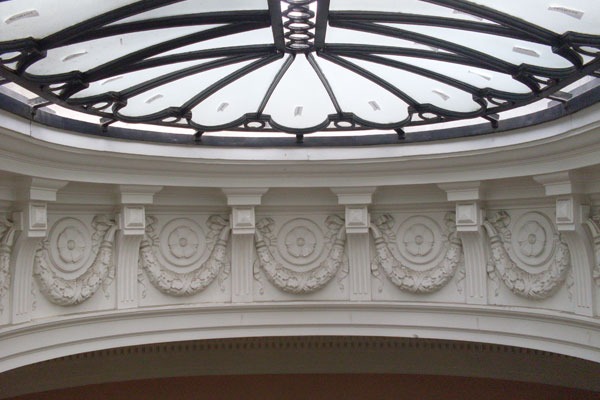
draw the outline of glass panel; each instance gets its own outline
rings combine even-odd
[[[557,1],[539,0],[513,1],[483,0],[467,0],[467,1],[478,4],[506,13],[551,30],[560,34],[570,31],[593,34],[600,34],[600,9],[598,0],[561,0]]]
[[[195,0],[188,0],[166,6],[120,20],[118,23],[131,22],[154,18],[158,18],[179,15],[225,11],[246,10],[268,10],[267,0],[205,0],[201,1]]]
[[[398,88],[421,104],[431,104],[444,109],[459,112],[470,112],[479,110],[481,106],[473,101],[470,93],[458,89],[452,86],[416,74],[371,62],[347,58],[348,60],[369,71]]]
[[[163,110],[169,107],[178,107],[198,94],[214,83],[240,68],[250,63],[248,60],[247,62],[239,63],[193,75],[187,77],[149,90],[129,99],[126,106],[120,110],[121,114],[129,116],[140,116],[149,115]]]
[[[401,122],[408,116],[407,105],[402,100],[380,86],[361,76],[345,68],[323,59],[318,59],[318,63],[327,78],[328,81],[333,90],[337,100],[344,112],[352,112],[360,118],[378,123],[385,124]]]
[[[363,44],[383,46],[390,46],[403,48],[416,49],[431,50],[433,49],[429,46],[402,39],[371,33],[333,27],[327,27],[327,43],[336,44]],[[443,51],[439,49],[434,50]]]
[[[435,72],[479,88],[490,88],[502,91],[517,93],[530,93],[531,91],[527,86],[513,79],[510,75],[471,66],[440,61],[411,57],[382,55],[382,57],[413,65],[422,68]]]
[[[257,111],[259,106],[271,83],[275,78],[285,59],[281,59],[271,63],[264,67],[250,73],[239,79],[212,95],[197,106],[192,111],[192,117],[193,121],[203,125],[213,126],[220,125],[233,121],[243,116],[244,114]]]
[[[330,5],[330,10],[335,11],[357,11],[390,12],[409,14],[426,15],[450,18],[458,19],[482,21],[487,22],[481,18],[457,11],[451,8],[431,4],[421,0],[401,0],[403,1],[394,0],[331,0]]]
[[[35,63],[27,69],[28,74],[45,75],[69,72],[74,70],[85,71],[136,51],[185,35],[206,30],[219,25],[208,25],[179,28],[172,28],[114,36],[57,48],[49,51],[47,57]]]
[[[166,52],[156,56],[156,57],[202,50],[228,47],[273,44],[273,37],[271,28],[262,28],[254,30],[225,36],[196,43]]]
[[[530,42],[504,37],[455,29],[425,26],[398,24],[380,24],[418,33],[476,50],[511,63],[515,65],[526,64],[541,66],[551,68],[568,68],[573,66],[568,60],[553,53],[550,47]]]
[[[138,0],[113,0],[109,1],[89,0],[62,0],[58,1],[42,0],[14,0],[0,2],[0,33],[0,40],[5,41],[25,37],[43,38],[51,34],[88,19],[125,5],[134,3]]]
[[[308,128],[319,124],[326,120],[329,114],[336,113],[334,108],[325,89],[304,55],[297,55],[294,61],[276,88],[265,109],[265,114],[269,114],[276,123],[293,128]]]
[[[193,61],[166,65],[159,67],[145,69],[121,75],[117,75],[103,80],[90,83],[89,87],[79,92],[72,96],[74,98],[81,98],[114,91],[118,92],[142,83],[153,80],[163,75],[190,67],[196,65],[201,65],[216,60],[216,58],[197,61]]]

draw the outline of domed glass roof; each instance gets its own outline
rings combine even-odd
[[[424,0],[111,0],[11,0],[0,2],[0,77],[37,95],[28,101],[33,110],[53,104],[95,116],[104,129],[117,122],[151,124],[162,128],[186,128],[194,131],[198,140],[203,133],[224,131],[293,133],[300,139],[311,132],[342,132],[336,137],[345,137],[369,130],[396,132],[402,139],[406,128],[463,120],[484,119],[493,131],[507,111],[526,107],[542,99],[552,99],[562,106],[573,100],[578,83],[590,76],[595,77],[600,67],[600,9],[594,0],[575,0],[552,2],[545,0]],[[446,136],[429,133],[428,140]],[[0,101],[7,108],[6,90]],[[474,132],[463,128],[463,135]]]

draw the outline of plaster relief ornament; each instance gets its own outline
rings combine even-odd
[[[113,256],[115,232],[117,228],[114,221],[105,216],[95,216],[92,222],[94,232],[91,239],[83,236],[84,226],[80,221],[73,218],[66,218],[58,222],[55,226],[63,229],[53,229],[48,240],[43,241],[34,258],[34,274],[41,292],[45,295],[48,300],[57,305],[68,306],[80,304],[94,295],[101,286],[106,290],[114,275],[114,267]],[[81,269],[86,270],[76,278],[69,279],[62,276],[61,272],[75,272]],[[81,262],[86,260],[95,253],[95,258],[89,267],[80,266]],[[57,254],[62,262],[56,262]]]
[[[296,227],[286,235],[285,241],[285,245],[288,253],[297,258],[304,258],[314,253],[317,242],[315,235],[313,232],[304,227]]]
[[[372,274],[382,282],[379,291],[383,290],[382,272],[389,280],[401,290],[416,294],[436,292],[446,285],[454,276],[460,264],[462,251],[462,244],[456,234],[456,228],[453,213],[447,213],[444,218],[446,229],[443,240],[441,230],[433,220],[422,216],[409,218],[403,225],[408,225],[404,228],[400,227],[401,236],[400,247],[396,235],[392,230],[394,223],[394,218],[388,214],[384,214],[375,219],[370,227],[374,238],[377,256],[373,260],[371,266]],[[442,261],[432,267],[419,270],[418,265],[428,264],[437,259],[440,251],[445,250]]]
[[[198,248],[199,242],[195,232],[187,226],[180,226],[169,234],[168,242],[171,253],[177,258],[189,259],[193,254],[198,252]]]
[[[305,294],[314,292],[324,287],[341,271],[346,273],[344,253],[346,238],[343,219],[333,215],[327,217],[325,223],[328,232],[323,235],[318,225],[308,219],[298,218],[287,222],[279,231],[277,237],[273,234],[274,222],[272,218],[264,218],[256,224],[255,241],[258,258],[255,268],[255,279],[260,280],[259,270],[263,272],[269,282],[284,292],[295,294]],[[329,250],[325,258],[315,266],[315,262],[322,258],[322,252],[328,248]],[[278,262],[273,252],[289,263],[288,265]],[[342,274],[337,283],[345,278],[346,274]]]
[[[510,221],[510,217],[506,211],[499,211],[491,215],[483,224],[490,239],[491,253],[490,265],[488,271],[492,279],[500,278],[509,289],[515,294],[528,299],[540,300],[548,298],[554,294],[566,280],[571,267],[569,247],[562,239],[559,233],[555,233],[549,220],[541,214],[536,212],[525,213],[514,226],[515,236],[508,228]],[[547,266],[543,271],[535,273],[529,272],[518,263],[525,266],[536,268]],[[512,257],[510,249],[516,257]]]
[[[68,227],[59,234],[58,241],[58,250],[60,257],[65,263],[74,264],[78,263],[84,256],[86,248],[86,244],[82,232],[74,227]]]
[[[200,226],[195,222],[188,218],[175,218],[165,224],[157,237],[153,231],[148,231],[153,235],[161,255],[168,264],[174,267],[190,267],[197,263],[203,255],[206,249],[206,235]],[[151,222],[150,225],[153,230],[156,224]]]
[[[593,277],[597,285],[600,286],[600,214],[591,217],[586,221],[586,225],[587,225],[591,233],[593,241],[593,245],[595,256],[595,265],[593,271]]]
[[[199,229],[193,221],[181,218],[172,221],[165,225],[159,237],[155,233],[156,218],[152,217],[148,218],[146,234],[140,245],[140,266],[145,272],[153,286],[161,292],[173,296],[193,296],[208,287],[218,276],[221,290],[224,290],[223,282],[229,276],[230,266],[227,255],[227,247],[230,234],[229,220],[213,214],[207,221],[209,232],[205,238],[199,234]],[[186,272],[177,272],[161,263],[156,255],[159,250],[167,261],[176,260],[169,266],[173,268],[190,265],[191,266],[201,258],[205,245],[210,249],[210,254],[207,260],[190,271]],[[163,243],[167,243],[166,250]],[[165,242],[160,241],[164,238]]]
[[[13,242],[15,234],[15,229],[11,221],[4,219],[0,221],[0,275],[0,315],[3,311],[2,302],[3,297],[8,293],[10,282],[10,261]]]
[[[534,221],[530,221],[520,230],[518,242],[520,249],[520,253],[528,257],[534,257],[539,255],[544,250],[546,243],[546,237],[544,229],[540,225],[540,224]]]
[[[419,257],[429,254],[433,249],[435,242],[433,232],[428,227],[423,224],[414,224],[407,231],[404,238],[405,249],[413,256]]]

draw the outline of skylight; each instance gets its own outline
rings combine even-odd
[[[600,10],[594,0],[561,1],[373,0],[184,0],[104,1],[80,0],[8,0],[0,4],[0,84],[13,82],[42,99],[30,106],[38,108],[54,105],[97,117],[100,125],[139,124],[165,130],[176,128],[200,134],[224,131],[269,133],[280,132],[301,136],[318,132],[342,132],[347,136],[373,131],[403,132],[434,124],[471,125],[476,121],[486,122],[495,127],[508,111],[526,109],[543,98],[566,103],[574,96],[562,89],[597,76],[600,69]]]

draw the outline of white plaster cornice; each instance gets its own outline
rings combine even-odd
[[[0,329],[0,372],[36,362],[78,353],[122,346],[185,340],[240,337],[330,335],[411,337],[473,341],[523,347],[558,353],[600,362],[600,324],[597,319],[552,311],[487,306],[420,303],[395,304],[387,302],[357,303],[335,303],[296,302],[276,305],[268,304],[197,305],[193,307],[164,307],[103,312],[86,315],[56,317]]]
[[[238,188],[249,187],[314,187],[375,186],[470,181],[549,174],[594,165],[600,157],[600,104],[569,117],[525,129],[478,137],[391,146],[377,146],[334,148],[223,148],[142,143],[77,135],[33,124],[31,133],[16,124],[4,123],[1,129],[0,170],[43,178],[100,183],[181,186]],[[17,118],[9,114],[1,114],[6,119]]]

